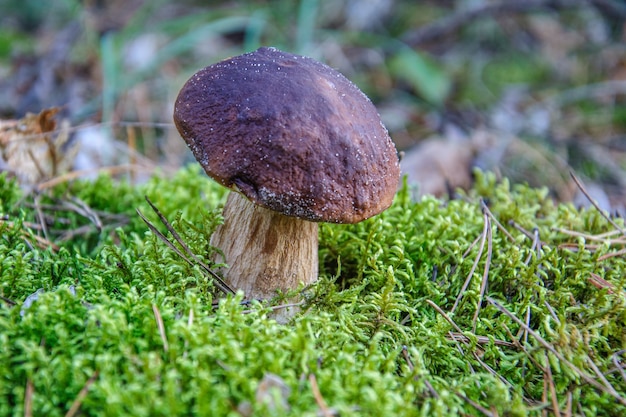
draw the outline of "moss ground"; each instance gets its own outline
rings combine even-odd
[[[306,290],[305,310],[285,326],[272,321],[268,305],[241,303],[241,295],[225,297],[217,291],[201,267],[185,262],[140,220],[136,208],[164,233],[168,234],[143,198],[146,194],[179,233],[187,246],[210,266],[209,236],[218,222],[224,191],[193,168],[186,168],[170,179],[157,178],[137,187],[102,177],[95,181],[66,183],[40,194],[24,194],[14,182],[0,176],[0,310],[0,416],[44,415],[48,416],[307,415],[437,416],[626,415],[626,266],[621,218],[613,225],[594,208],[581,210],[566,204],[554,205],[545,191],[496,181],[492,175],[478,173],[474,191],[448,202],[427,198],[414,203],[406,186],[398,195],[390,210],[358,225],[322,225],[320,233],[320,281]]]

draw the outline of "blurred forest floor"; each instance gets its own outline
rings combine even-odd
[[[0,0],[0,145],[3,160],[0,169],[9,171],[27,185],[43,189],[61,177],[93,175],[103,170],[138,182],[157,169],[169,173],[192,159],[172,123],[173,103],[180,87],[195,71],[216,61],[267,45],[318,59],[341,71],[373,100],[403,157],[403,169],[419,192],[452,196],[456,187],[471,187],[473,167],[479,167],[515,181],[548,187],[557,200],[588,204],[569,174],[574,171],[603,209],[623,215],[626,204],[626,3],[616,0],[375,0],[227,1],[57,0],[51,3],[34,0]]]

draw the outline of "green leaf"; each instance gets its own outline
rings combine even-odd
[[[409,84],[416,93],[429,103],[439,106],[445,101],[449,94],[451,87],[451,81],[449,77],[439,65],[426,55],[410,49],[403,49],[390,60],[390,70],[393,76]]]

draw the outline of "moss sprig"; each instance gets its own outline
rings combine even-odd
[[[307,303],[290,324],[276,324],[267,307],[258,303],[242,304],[241,294],[222,296],[200,268],[181,259],[142,222],[134,210],[139,209],[155,225],[161,224],[143,198],[147,195],[190,249],[208,264],[211,255],[210,236],[219,221],[224,192],[191,167],[168,179],[156,177],[136,187],[106,178],[64,184],[37,198],[47,217],[56,213],[45,204],[72,200],[84,203],[83,211],[62,211],[45,237],[34,202],[5,177],[0,178],[0,201],[5,216],[0,231],[0,415],[23,415],[27,406],[40,415],[318,415],[321,411],[344,415],[483,415],[536,416],[546,413],[606,415],[625,413],[626,285],[624,255],[626,238],[597,211],[554,203],[546,191],[496,181],[495,176],[478,172],[475,187],[457,200],[443,201],[428,197],[413,202],[408,186],[401,189],[389,211],[356,225],[320,225],[320,280],[306,291]],[[100,229],[83,214],[92,211],[104,220]],[[62,237],[67,230],[81,230],[65,241]]]

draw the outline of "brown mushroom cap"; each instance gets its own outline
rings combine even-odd
[[[225,186],[237,189],[256,204],[278,212],[312,221],[355,223],[379,213],[390,205],[397,188],[400,172],[396,150],[373,104],[357,87],[337,71],[312,59],[265,47],[252,52],[222,61],[201,70],[191,77],[181,90],[175,104],[174,120],[178,130],[207,174]]]

